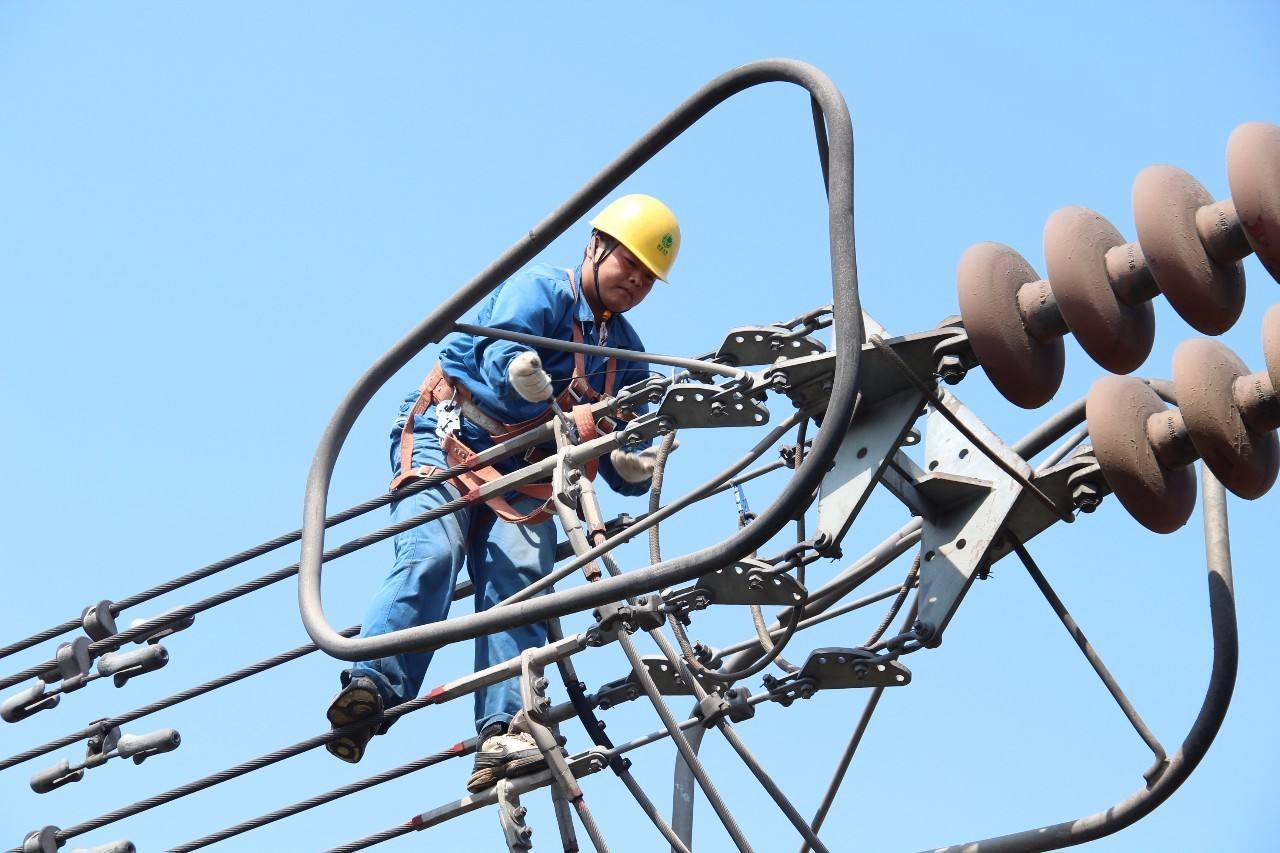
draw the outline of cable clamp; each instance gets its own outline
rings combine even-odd
[[[140,649],[125,653],[106,653],[98,660],[97,671],[100,676],[112,676],[116,687],[123,687],[131,678],[163,668],[169,661],[169,655],[166,649],[157,642]]]

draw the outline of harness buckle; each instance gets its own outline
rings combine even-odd
[[[461,406],[456,400],[456,388],[452,397],[436,403],[437,418],[436,435],[439,440],[443,441],[450,436],[456,437],[461,432]]]

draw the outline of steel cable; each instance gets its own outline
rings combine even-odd
[[[83,729],[0,761],[0,771],[47,753],[171,707],[312,653],[319,648],[313,643],[290,650],[136,709],[97,722]],[[342,632],[344,636],[353,636],[359,632],[359,626],[352,626]]]
[[[123,611],[240,564],[264,555],[299,540],[302,532],[300,528],[270,540],[113,603],[110,609],[113,616]],[[391,491],[325,518],[325,528],[345,522],[396,500],[412,495],[457,475],[467,466],[457,466],[452,469],[405,485],[399,490]],[[81,626],[81,619],[72,619],[0,649],[1,659],[73,630]]]
[[[90,645],[89,650],[91,656],[113,651],[127,643],[146,636],[163,627],[266,587],[298,574],[299,563],[294,564],[186,606],[171,611]],[[389,538],[401,532],[437,519],[457,511],[468,505],[468,501],[460,497],[418,515],[349,541],[325,552],[321,560],[328,562]],[[0,690],[55,669],[57,662],[49,661],[0,680]]]
[[[347,796],[441,763],[447,760],[469,754],[476,749],[477,738],[470,738],[447,749],[351,783],[224,829],[170,849],[168,853],[187,853],[227,839]]]
[[[380,722],[387,722],[435,703],[438,696],[433,692],[387,710],[380,715],[360,722],[331,730],[161,793],[89,820],[58,831],[57,838],[59,842],[87,833],[151,809],[307,752],[339,737],[347,735]],[[22,853],[15,849],[8,853]]]

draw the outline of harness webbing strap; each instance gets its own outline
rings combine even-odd
[[[476,407],[466,386],[453,380],[437,363],[420,386],[418,398],[405,420],[400,437],[400,474],[391,481],[391,489],[397,489],[407,481],[431,475],[440,469],[433,466],[413,467],[415,420],[434,405],[448,401],[460,406],[463,416],[489,431],[495,444],[509,440],[549,420],[554,414],[549,410],[535,417],[515,424],[504,424]],[[590,404],[613,393],[617,370],[617,358],[609,358],[606,364],[603,394],[596,391],[588,380],[584,353],[574,352],[574,368],[568,386],[556,399],[562,409],[570,410],[580,441],[587,441],[616,428],[616,417],[603,417],[598,424],[592,414]],[[483,500],[503,520],[517,524],[538,523],[551,516],[546,506],[551,497],[551,484],[539,483],[519,487],[514,490],[543,502],[530,513],[519,513],[501,495]],[[494,466],[482,466],[461,473],[450,481],[466,501],[477,502],[479,488],[503,475]],[[447,433],[440,443],[449,466],[469,465],[477,454],[454,435]],[[572,322],[573,342],[584,343],[582,325],[575,315]],[[568,272],[576,312],[580,293],[573,270]],[[598,470],[598,461],[593,459],[585,467],[586,475],[593,480]],[[502,431],[492,432],[492,425],[502,424]]]

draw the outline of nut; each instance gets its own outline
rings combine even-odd
[[[946,384],[953,385],[957,384],[967,375],[968,369],[961,358],[954,354],[941,356],[936,365],[936,373]]]
[[[1074,507],[1085,513],[1092,513],[1101,502],[1102,498],[1101,494],[1095,485],[1089,482],[1081,482],[1072,490],[1072,502]]]

